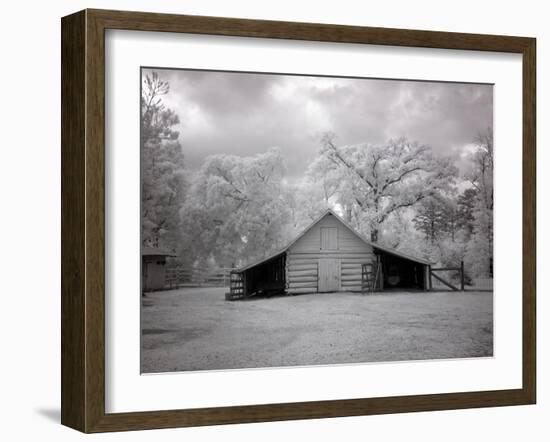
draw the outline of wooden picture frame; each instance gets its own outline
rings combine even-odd
[[[333,417],[528,404],[535,404],[536,396],[536,113],[536,42],[533,38],[303,23],[100,10],[85,10],[62,18],[62,349],[62,424],[86,432],[97,432]],[[514,53],[522,54],[523,76],[523,321],[523,386],[519,389],[321,401],[106,414],[105,406],[105,141],[105,33],[107,29],[133,30],[349,43]]]

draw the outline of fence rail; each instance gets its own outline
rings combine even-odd
[[[462,260],[459,267],[447,267],[433,268],[429,265],[429,289],[432,290],[434,285],[432,278],[436,279],[437,281],[445,286],[451,290],[456,291],[464,291],[465,287],[465,280],[464,263]],[[446,279],[436,273],[437,272],[456,272],[459,279],[460,288],[456,286],[451,282],[450,278]]]
[[[217,287],[229,287],[230,281],[230,272],[235,269],[231,268],[183,267],[167,267],[165,275],[165,288],[174,289],[181,287],[200,287],[204,286]]]

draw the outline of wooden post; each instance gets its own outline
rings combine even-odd
[[[384,276],[382,262],[381,255],[377,255],[377,259],[378,265],[377,265],[379,273],[378,272],[380,281],[379,286],[379,290],[382,291],[384,290]]]
[[[461,275],[461,291],[464,291],[465,283],[464,266],[464,261],[461,261],[461,265],[460,269]]]
[[[428,266],[426,265],[421,268],[423,268],[424,278],[422,278],[422,283],[424,291],[427,292],[428,290],[428,279],[430,276],[430,270]]]
[[[431,291],[433,289],[432,274],[432,270],[431,265],[428,266],[429,282],[429,290]]]

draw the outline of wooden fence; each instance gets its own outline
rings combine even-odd
[[[451,290],[456,291],[464,291],[465,283],[464,263],[462,260],[459,267],[433,268],[429,265],[429,289],[433,290],[434,286],[432,278],[433,278]],[[459,283],[459,287],[455,286],[452,282],[450,278],[446,279],[440,275],[436,274],[444,271],[444,274],[448,274],[447,272],[453,273],[458,276]]]
[[[174,289],[182,287],[229,287],[230,281],[230,272],[235,269],[229,268],[188,267],[167,267],[165,275],[165,289]]]

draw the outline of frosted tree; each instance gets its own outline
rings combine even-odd
[[[179,122],[179,118],[172,110],[165,107],[162,101],[162,97],[169,93],[169,84],[161,79],[154,71],[151,75],[146,75],[143,80],[141,102],[141,157],[142,243],[149,246],[172,248],[178,241],[179,219],[178,212],[183,202],[186,188],[182,149],[178,139],[179,134],[174,128]]]
[[[413,255],[421,257],[425,243],[423,234],[414,227],[413,220],[415,212],[412,210],[405,210],[396,212],[389,216],[384,226],[382,234],[379,243],[384,246],[398,250]]]
[[[321,215],[324,211],[332,206],[323,186],[308,177],[298,183],[286,187],[287,196],[290,212],[289,227],[289,236],[294,237],[308,226]]]
[[[466,178],[471,184],[478,194],[478,198],[483,208],[489,210],[493,211],[493,179],[494,161],[493,131],[491,126],[484,131],[479,133],[475,140],[476,149],[473,153],[470,158],[472,165],[472,171],[466,174]]]
[[[404,209],[412,207],[427,198],[450,189],[457,172],[449,159],[436,157],[430,147],[402,138],[377,146],[366,144],[339,147],[335,145],[333,133],[323,136],[320,154],[332,163],[332,169],[338,173],[340,181],[339,193],[342,203],[350,213],[353,222],[360,230],[370,232],[371,241],[379,241],[379,231],[390,215]]]
[[[322,200],[322,202],[327,208],[330,207],[331,200],[337,193],[340,187],[340,171],[334,167],[333,163],[327,156],[321,155],[315,158],[306,171],[306,183],[317,188],[317,198]]]
[[[458,238],[463,225],[462,215],[459,204],[454,196],[447,196],[443,195],[439,198],[442,206],[442,230],[445,234],[453,242],[457,241]]]
[[[319,154],[309,166],[306,172],[306,182],[311,189],[308,196],[312,202],[309,204],[315,204],[325,210],[329,208],[335,209],[336,204],[340,207],[347,221],[351,223],[353,216],[353,196],[349,193],[345,182],[342,182],[342,169],[336,166],[332,158],[328,155]]]
[[[290,215],[288,200],[289,196],[283,184],[284,165],[279,149],[272,148],[268,152],[249,157],[242,157],[222,154],[207,157],[193,180],[187,200],[181,211],[182,226],[191,246],[193,255],[204,260],[212,257],[219,265],[235,266],[266,255],[281,247],[287,239],[287,228]]]
[[[491,276],[492,270],[493,246],[493,225],[492,212],[482,208],[479,202],[474,215],[475,219],[474,226],[474,232],[468,244],[467,256],[466,260],[470,273],[477,277],[486,278]]]
[[[493,132],[491,126],[476,137],[476,151],[471,155],[472,170],[466,177],[476,191],[476,198],[473,213],[473,232],[468,246],[467,259],[471,273],[479,277],[488,277],[492,275],[493,244],[493,171],[494,167],[493,148]]]
[[[291,220],[293,233],[297,234],[307,227],[325,211],[330,208],[335,209],[335,199],[340,185],[338,172],[332,167],[332,163],[322,156],[317,156],[309,165],[304,177],[299,182],[288,187],[289,196],[289,202],[291,210]]]
[[[477,192],[475,188],[471,187],[464,190],[458,197],[457,202],[459,214],[459,227],[465,231],[468,240],[473,232],[474,228],[474,213],[477,202]]]

